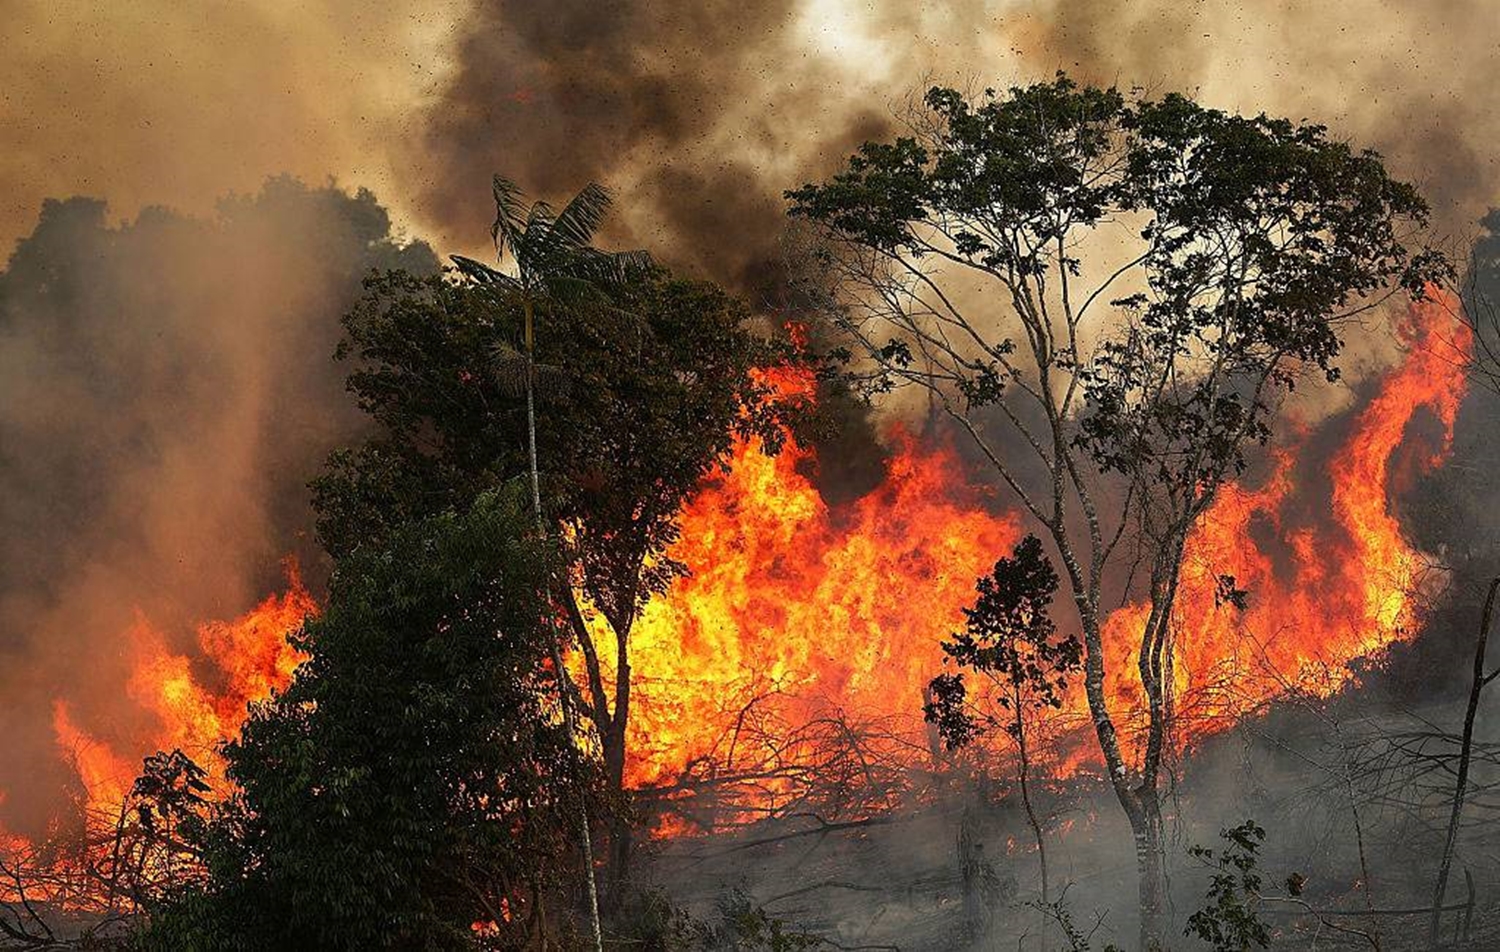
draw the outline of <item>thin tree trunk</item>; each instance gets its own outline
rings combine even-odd
[[[625,898],[629,879],[629,870],[633,841],[630,817],[620,814],[610,823],[609,862],[607,886],[607,901],[611,909],[618,908]],[[622,794],[624,790],[624,767],[626,759],[626,743],[625,732],[627,708],[622,706],[628,699],[622,694],[617,700],[617,705],[609,731],[603,743],[606,783],[613,793]]]
[[[1139,947],[1143,952],[1156,952],[1166,948],[1164,939],[1166,895],[1165,880],[1165,853],[1158,795],[1155,790],[1139,790],[1140,799],[1135,810],[1126,810],[1131,822],[1137,860],[1140,922]]]
[[[1168,744],[1172,685],[1165,675],[1170,666],[1170,629],[1186,535],[1186,526],[1178,528],[1153,567],[1151,587],[1152,610],[1142,636],[1138,667],[1143,689],[1148,701],[1149,724],[1139,783],[1132,792],[1137,812],[1126,811],[1131,820],[1139,870],[1140,948],[1145,952],[1165,948],[1165,919],[1167,892],[1164,837],[1159,780],[1161,761]]]
[[[1012,693],[1015,705],[1015,720],[1014,725],[1018,756],[1018,780],[1024,808],[1037,845],[1040,870],[1042,904],[1050,903],[1049,875],[1044,835],[1031,798],[1029,781],[1030,769],[1029,750],[1027,745],[1025,726],[1021,711],[1019,692]]]
[[[1105,695],[1102,641],[1096,611],[1086,597],[1077,596],[1087,650],[1085,657],[1085,689],[1095,729],[1114,791],[1130,824],[1135,845],[1138,869],[1140,932],[1140,950],[1150,952],[1163,947],[1165,895],[1164,849],[1160,819],[1159,797],[1155,787],[1155,770],[1144,771],[1140,783],[1132,784]]]
[[[1435,947],[1439,937],[1441,914],[1440,909],[1444,900],[1464,804],[1471,761],[1473,734],[1481,695],[1484,688],[1497,675],[1485,673],[1487,643],[1497,591],[1500,587],[1500,577],[1490,583],[1484,606],[1476,645],[1471,686],[1462,731],[1462,737],[1453,800],[1437,877],[1429,926],[1429,943]]]
[[[532,309],[528,301],[525,311],[526,378],[525,384],[527,416],[529,473],[532,502],[539,529],[544,526],[539,489],[539,467],[536,440],[535,390],[533,348]]]
[[[524,308],[525,325],[526,371],[525,386],[527,409],[528,449],[532,503],[539,533],[545,535],[545,522],[541,505],[539,487],[539,467],[536,438],[533,308],[529,299]],[[584,861],[587,907],[595,952],[603,952],[598,894],[594,868],[591,825],[587,803],[581,799],[579,807],[581,847]],[[551,652],[556,675],[559,679],[559,699],[569,740],[577,736],[577,726],[569,693],[560,680],[569,677],[558,638],[554,628]]]
[[[978,938],[984,933],[984,898],[982,894],[984,874],[982,849],[975,836],[975,822],[970,806],[966,803],[961,813],[957,841],[957,851],[962,893],[963,928],[970,941]]]
[[[593,858],[594,854],[592,843],[589,813],[587,803],[580,800],[579,810],[580,818],[580,842],[584,861],[587,907],[592,935],[592,946],[596,952],[602,952],[602,933],[597,889]],[[576,722],[569,697],[565,689],[560,688],[559,692],[565,728],[570,738],[576,737],[577,731]],[[559,678],[568,677],[560,649],[555,638],[552,647],[552,656],[555,669]]]

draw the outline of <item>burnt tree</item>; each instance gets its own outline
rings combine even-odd
[[[1439,864],[1429,925],[1429,941],[1435,945],[1438,940],[1442,909],[1451,870],[1451,863],[1458,837],[1466,797],[1473,751],[1474,733],[1480,701],[1485,688],[1500,675],[1500,669],[1486,673],[1487,648],[1497,592],[1500,588],[1500,577],[1492,580],[1487,591],[1475,648],[1471,682],[1462,729],[1452,803]]]

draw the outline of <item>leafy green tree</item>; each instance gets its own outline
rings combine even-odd
[[[1082,646],[1075,635],[1059,639],[1049,610],[1060,581],[1038,538],[1029,534],[1014,549],[1012,556],[998,559],[991,573],[978,579],[976,604],[965,610],[967,626],[942,645],[946,660],[958,665],[959,672],[940,675],[931,682],[925,714],[951,749],[964,746],[989,729],[999,727],[1013,739],[1017,756],[1017,777],[1023,805],[1038,848],[1042,904],[1051,902],[1044,830],[1035,808],[1031,779],[1033,757],[1028,722],[1037,712],[1060,707],[1067,679],[1081,669]],[[981,695],[1004,712],[998,716],[975,704],[965,680],[965,671],[984,678],[990,688]]]
[[[934,87],[911,117],[910,135],[865,144],[838,175],[789,193],[793,214],[816,224],[826,239],[827,305],[866,363],[857,373],[873,391],[916,385],[969,437],[1050,541],[1069,589],[1084,647],[1084,684],[1107,775],[1134,833],[1139,871],[1142,949],[1160,945],[1164,937],[1164,856],[1159,778],[1171,720],[1170,670],[1175,599],[1186,537],[1225,481],[1244,469],[1248,448],[1269,438],[1276,400],[1307,372],[1334,377],[1342,326],[1402,287],[1415,291],[1448,271],[1441,258],[1412,246],[1428,210],[1414,187],[1389,178],[1378,156],[1330,139],[1322,126],[1227,114],[1173,93],[1154,100],[1076,84],[1060,74],[1053,82],[972,96]],[[1145,712],[1120,712],[1106,696],[1101,624],[1121,603],[1147,601],[1135,660]],[[1127,713],[1145,720],[1142,742],[1123,745],[1117,720]],[[1143,567],[1144,585],[1121,589],[1115,567],[1128,559]]]
[[[1212,871],[1204,905],[1189,916],[1185,934],[1196,937],[1210,944],[1216,952],[1245,952],[1270,946],[1269,928],[1258,918],[1255,907],[1259,899],[1262,881],[1257,869],[1259,848],[1265,837],[1265,830],[1253,821],[1248,820],[1239,826],[1223,829],[1220,834],[1225,843],[1221,851],[1197,845],[1190,848],[1190,855],[1202,862]]]
[[[325,614],[308,622],[295,644],[309,655],[286,692],[254,708],[240,738],[226,746],[227,771],[239,790],[218,812],[201,838],[210,873],[208,884],[159,917],[147,939],[148,948],[511,948],[556,926],[558,908],[548,903],[565,877],[579,873],[571,839],[579,798],[594,797],[598,773],[558,718],[546,589],[557,555],[528,531],[530,515],[515,493],[481,495],[464,515],[446,513],[414,522],[339,560]]]
[[[407,519],[466,504],[478,494],[510,478],[527,476],[548,533],[562,542],[568,568],[559,590],[571,643],[582,659],[584,685],[565,684],[574,707],[598,733],[608,785],[623,788],[631,697],[630,633],[642,607],[685,569],[668,555],[684,500],[726,459],[736,434],[755,433],[775,449],[781,436],[754,370],[779,358],[777,350],[754,333],[745,307],[712,285],[678,279],[635,256],[620,258],[586,246],[608,203],[592,187],[558,213],[540,203],[525,206],[509,182],[496,180],[496,244],[513,274],[463,259],[459,273],[440,279],[391,274],[370,281],[368,295],[346,318],[341,356],[357,361],[348,384],[379,429],[362,447],[334,454],[328,472],[313,484],[320,536],[336,558],[373,542]],[[622,873],[631,840],[623,820],[612,829],[613,870]]]
[[[143,906],[171,901],[179,890],[199,885],[205,872],[200,852],[192,845],[201,842],[210,789],[205,770],[179,749],[149,755],[124,804],[140,834],[134,848],[120,841],[113,851],[113,879],[132,879],[123,866],[134,866],[136,901]],[[161,881],[154,884],[145,881],[147,870]]]

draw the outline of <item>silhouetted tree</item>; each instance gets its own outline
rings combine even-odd
[[[757,434],[774,450],[782,437],[754,368],[776,361],[778,352],[754,333],[745,307],[712,285],[681,280],[635,256],[621,259],[586,245],[607,206],[598,190],[588,190],[558,213],[539,203],[525,206],[510,183],[496,180],[497,242],[514,275],[463,259],[460,274],[426,280],[393,273],[370,281],[368,296],[348,315],[341,355],[358,361],[348,384],[380,428],[362,447],[333,455],[328,472],[313,483],[320,535],[336,558],[372,542],[406,519],[465,503],[508,477],[527,476],[548,532],[561,542],[567,567],[556,587],[565,612],[568,640],[581,656],[585,684],[564,683],[571,702],[598,734],[608,783],[616,792],[623,788],[631,697],[630,633],[642,607],[685,569],[668,555],[683,501],[726,459],[736,434]],[[613,871],[622,875],[631,839],[623,820],[612,829]]]
[[[1059,708],[1068,678],[1081,669],[1082,645],[1075,636],[1058,639],[1049,608],[1060,581],[1038,538],[1029,534],[1016,546],[1011,557],[998,559],[991,573],[978,579],[976,604],[965,610],[967,626],[942,645],[946,660],[958,665],[960,672],[940,675],[931,682],[926,714],[950,748],[962,747],[990,728],[1001,727],[1016,744],[1018,784],[1027,818],[1037,845],[1041,877],[1041,902],[1051,903],[1043,823],[1038,818],[1031,787],[1032,752],[1027,721],[1038,711]],[[989,688],[974,699],[964,677],[968,671],[986,680]],[[976,700],[988,700],[1005,712],[999,717],[976,705]]]
[[[518,493],[480,496],[467,512],[420,519],[339,561],[326,610],[294,639],[308,657],[285,692],[253,708],[240,737],[225,748],[229,776],[238,789],[214,814],[200,837],[210,876],[202,888],[183,896],[154,921],[145,941],[149,948],[249,949],[514,948],[557,927],[556,907],[547,903],[567,877],[578,875],[578,853],[570,846],[578,801],[596,796],[599,773],[556,716],[557,672],[550,664],[549,605],[544,594],[558,554],[528,531],[532,520]]]

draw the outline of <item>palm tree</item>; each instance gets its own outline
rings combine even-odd
[[[623,314],[614,304],[607,290],[652,267],[646,252],[606,252],[592,247],[592,240],[613,202],[607,189],[589,182],[559,213],[543,200],[528,204],[517,184],[497,174],[492,181],[496,215],[491,230],[499,265],[514,264],[509,273],[463,256],[451,256],[459,271],[479,283],[494,289],[523,311],[523,352],[500,343],[495,349],[495,368],[502,381],[525,393],[527,401],[528,440],[532,502],[540,528],[542,519],[535,434],[535,400],[538,389],[563,383],[553,369],[534,361],[534,329],[537,315],[557,308]]]
[[[498,263],[505,271],[459,255],[451,257],[459,271],[477,283],[496,292],[500,303],[520,307],[523,315],[523,349],[519,353],[506,344],[495,345],[494,371],[505,386],[525,392],[527,420],[529,476],[533,509],[539,534],[546,531],[540,492],[535,407],[538,390],[567,385],[556,369],[535,362],[534,333],[536,317],[560,310],[624,314],[613,303],[607,290],[652,267],[645,252],[608,253],[593,247],[591,243],[613,201],[607,190],[595,183],[588,184],[558,212],[542,200],[528,204],[517,184],[497,174],[492,181],[496,216],[491,228]],[[580,834],[586,877],[588,909],[595,951],[602,952],[599,905],[587,804],[581,804]],[[567,678],[560,637],[553,638],[552,660],[559,679],[561,705],[567,730],[576,735],[576,722],[571,695],[562,679]]]

